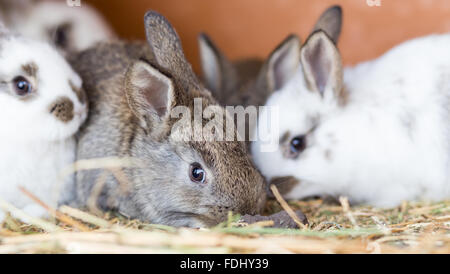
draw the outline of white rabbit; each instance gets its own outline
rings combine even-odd
[[[74,162],[76,145],[74,135],[87,117],[87,99],[83,90],[81,78],[76,74],[62,56],[52,47],[46,43],[10,34],[2,30],[0,37],[0,152],[0,198],[9,202],[33,216],[45,216],[43,208],[38,205],[20,191],[18,186],[22,186],[43,201],[51,206],[56,206],[58,197],[57,190],[67,186],[62,186],[60,177],[62,169]],[[62,181],[66,184],[71,184],[73,177]]]
[[[279,121],[270,127],[267,115],[261,115],[258,125],[259,140],[253,144],[252,151],[255,162],[267,179],[283,186],[285,198],[298,199],[316,195],[346,196],[354,203],[363,203],[383,207],[395,206],[406,200],[441,200],[450,197],[450,122],[450,35],[433,35],[408,41],[394,48],[378,59],[343,70],[340,55],[335,45],[323,31],[317,31],[312,34],[302,48],[298,73],[288,84],[273,94],[267,102],[267,106],[277,106],[279,110]],[[261,138],[280,138],[275,151],[263,152]]]
[[[91,7],[84,3],[79,7],[71,7],[64,1],[54,1],[22,0],[13,2],[10,0],[0,0],[3,20],[7,27],[14,31],[31,38],[47,41],[56,46],[61,53],[65,53],[73,51],[80,51],[86,49],[100,41],[112,40],[115,36],[112,30],[102,17]]]

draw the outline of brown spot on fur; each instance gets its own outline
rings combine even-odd
[[[280,139],[280,144],[283,144],[287,142],[290,136],[290,132],[288,131],[284,133]]]
[[[338,102],[340,106],[344,106],[348,104],[349,100],[349,93],[347,88],[344,83],[343,86],[339,93],[338,94]]]
[[[36,63],[32,62],[24,65],[22,65],[22,69],[28,76],[33,77],[35,78],[37,75],[38,67]]]
[[[76,87],[71,80],[69,80],[69,84],[71,88],[76,95],[80,102],[84,104],[86,100],[86,95],[83,89],[81,88]]]
[[[74,105],[72,101],[68,98],[66,97],[62,97],[58,99],[49,107],[49,109],[50,113],[54,115],[57,119],[65,123],[69,122],[73,119],[74,115]]]

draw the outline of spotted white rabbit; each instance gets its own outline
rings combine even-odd
[[[0,0],[0,15],[7,27],[21,34],[31,38],[46,41],[54,45],[61,53],[74,52],[84,50],[98,42],[114,39],[115,35],[113,31],[99,13],[86,3],[82,3],[81,7],[71,7],[64,1],[19,0]]]
[[[58,191],[69,185],[74,178],[67,178],[61,182],[60,175],[62,169],[74,162],[76,145],[74,135],[87,117],[87,102],[85,94],[81,87],[82,81],[60,54],[52,47],[46,43],[11,34],[2,29],[0,36],[0,155],[0,199],[6,201],[23,210],[32,216],[45,216],[45,210],[30,199],[19,190],[21,186],[49,205],[56,206],[59,195]],[[0,220],[4,217],[4,212],[0,212]]]
[[[315,31],[301,49],[301,65],[296,76],[284,87],[273,94],[266,105],[279,107],[279,122],[267,127],[269,121],[266,115],[261,115],[258,124],[259,140],[269,137],[279,139],[278,148],[270,152],[262,152],[263,141],[254,142],[252,149],[253,155],[257,165],[265,176],[274,183],[283,186],[284,194],[287,198],[302,198],[318,195],[348,196],[352,203],[363,203],[383,207],[395,206],[406,200],[440,200],[450,197],[450,47],[450,35],[433,35],[408,41],[394,48],[378,59],[343,70],[339,51],[327,34],[322,31]]]

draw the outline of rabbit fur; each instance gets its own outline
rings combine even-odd
[[[144,16],[148,43],[114,42],[102,43],[71,58],[73,65],[82,77],[90,102],[90,117],[80,133],[78,152],[78,160],[109,157],[130,158],[138,159],[143,165],[132,168],[122,168],[126,183],[107,173],[106,181],[94,203],[99,208],[119,211],[123,215],[151,222],[177,226],[201,227],[214,225],[226,219],[228,211],[253,214],[260,211],[265,202],[264,179],[255,168],[247,155],[244,142],[231,142],[200,140],[192,140],[183,130],[171,131],[177,121],[168,115],[177,106],[187,106],[193,112],[194,98],[201,98],[204,107],[211,106],[222,109],[208,91],[200,83],[185,58],[178,35],[168,21],[158,13],[151,11]],[[76,185],[79,206],[88,206],[102,171],[98,170],[78,171]],[[205,171],[206,179],[203,183],[194,182],[189,176],[194,162]],[[180,136],[188,137],[180,142]]]
[[[396,46],[378,59],[343,69],[339,52],[332,40],[325,32],[319,30],[312,34],[301,50],[301,62],[296,75],[287,85],[274,93],[268,100],[267,105],[279,107],[280,120],[271,127],[265,126],[268,121],[266,115],[262,115],[256,130],[261,138],[271,136],[279,140],[278,150],[261,153],[262,142],[253,142],[252,152],[255,162],[267,179],[278,184],[288,183],[284,186],[286,199],[298,199],[318,195],[346,196],[354,203],[362,203],[382,207],[396,206],[407,200],[441,200],[450,197],[449,167],[450,143],[449,133],[450,65],[450,34],[434,35],[414,39]]]
[[[94,8],[83,2],[80,7],[71,7],[64,1],[16,0],[0,0],[1,17],[5,25],[13,31],[28,37],[48,42],[56,47],[62,54],[66,55],[70,52],[75,52],[87,49],[98,42],[115,39],[115,35],[113,31],[104,19]]]
[[[20,191],[19,186],[24,188],[52,207],[56,206],[59,199],[64,199],[64,195],[58,195],[73,183],[74,176],[63,178],[60,172],[75,161],[76,145],[74,135],[85,120],[87,115],[87,101],[82,86],[81,78],[76,74],[62,56],[52,47],[46,43],[12,34],[2,28],[0,39],[0,123],[4,126],[0,133],[0,198],[10,203],[34,217],[41,217],[46,215],[44,209]],[[29,83],[29,88],[25,92],[16,86]]]

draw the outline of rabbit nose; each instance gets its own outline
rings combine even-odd
[[[65,123],[69,122],[73,119],[74,115],[74,106],[73,101],[66,97],[60,97],[54,102],[50,105],[49,110],[52,115],[59,120]]]

